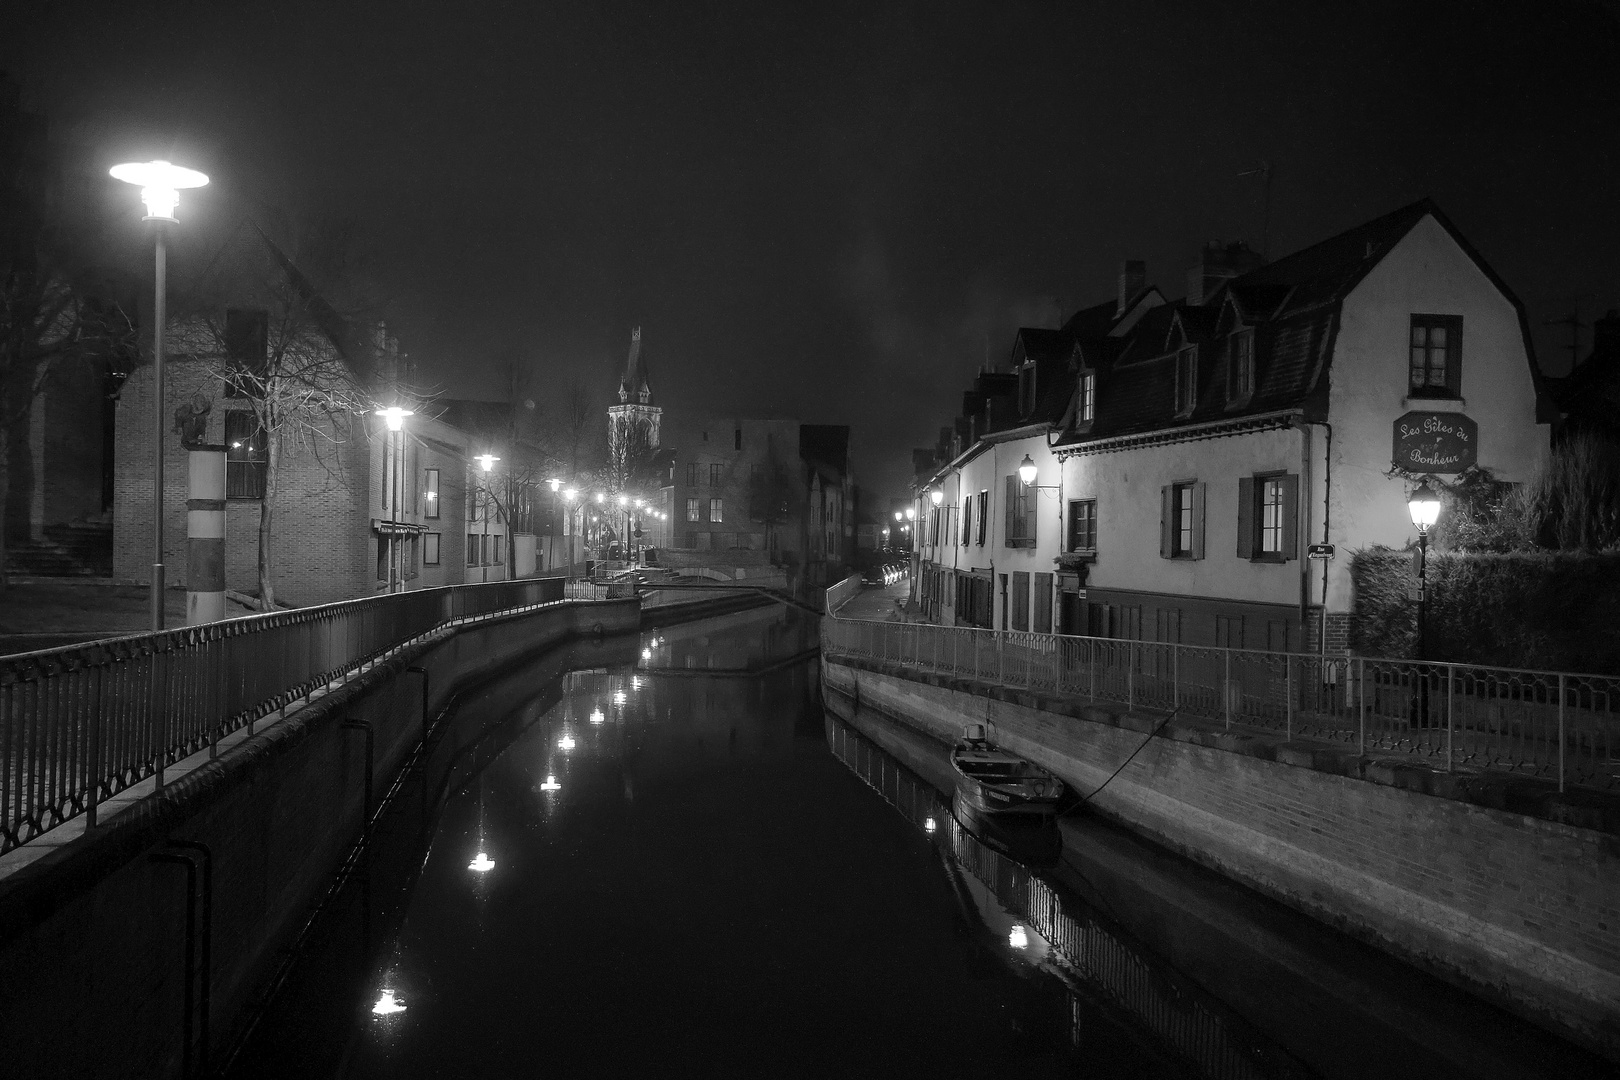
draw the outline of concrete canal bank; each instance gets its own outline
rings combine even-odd
[[[43,843],[46,853],[0,877],[0,1059],[6,1076],[51,1077],[173,1076],[214,1062],[234,1037],[245,1006],[256,997],[357,840],[385,791],[421,746],[427,718],[436,720],[463,695],[510,670],[556,662],[569,646],[637,632],[643,616],[638,599],[557,604],[431,633],[239,741],[170,782],[161,793],[133,800],[69,842]],[[658,608],[661,624],[772,602],[753,592]]]
[[[1232,737],[1196,723],[1173,721],[1150,740],[1162,717],[1113,714],[1101,709],[1064,706],[957,680],[922,678],[878,663],[822,659],[829,708],[845,716],[858,704],[941,741],[954,739],[965,722],[989,722],[1001,744],[1054,770],[1082,795],[1095,790],[1136,751],[1136,756],[1091,800],[1096,812],[1221,873],[1438,975],[1612,1059],[1620,1060],[1620,838],[1603,828],[1588,828],[1416,790],[1398,777],[1379,783],[1333,771],[1307,748]]]

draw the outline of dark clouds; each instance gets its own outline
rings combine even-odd
[[[1237,176],[1263,159],[1274,163],[1271,250],[1280,254],[1422,195],[1433,195],[1529,303],[1538,322],[1580,297],[1587,311],[1620,303],[1620,200],[1616,200],[1617,33],[1605,6],[1560,0],[1530,5],[1439,3],[804,4],[759,3],[339,4],[273,3],[36,4],[0,14],[0,63],[25,76],[36,105],[107,160],[168,155],[214,174],[213,198],[300,203],[359,218],[379,240],[376,258],[406,346],[460,392],[494,391],[495,359],[518,354],[563,383],[582,368],[608,390],[634,324],[644,325],[654,384],[666,407],[853,423],[859,466],[881,489],[904,478],[910,446],[931,441],[974,369],[1009,346],[1011,328],[1111,296],[1119,259],[1146,258],[1152,280],[1178,293],[1185,266],[1204,239],[1259,236],[1260,185]],[[1544,359],[1561,364],[1552,336],[1542,337]]]

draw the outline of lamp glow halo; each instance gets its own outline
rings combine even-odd
[[[137,186],[174,189],[178,190],[206,186],[209,182],[208,176],[198,171],[174,165],[167,161],[157,160],[151,162],[119,164],[110,169],[110,175],[117,179]]]

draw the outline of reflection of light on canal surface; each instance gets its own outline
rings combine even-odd
[[[371,1009],[372,1013],[377,1016],[386,1016],[395,1014],[406,1010],[406,1005],[395,997],[392,991],[385,989]]]
[[[1025,926],[1015,924],[1009,932],[1008,938],[1010,946],[1015,949],[1027,949],[1029,942]]]
[[[548,774],[545,781],[538,787],[542,791],[555,791],[560,790],[560,785],[557,781],[554,774]]]
[[[645,660],[650,660],[652,655],[651,648],[646,648],[642,650],[642,658]]]
[[[559,747],[564,750],[570,750],[574,748],[576,743],[571,735],[565,734],[559,741]]]
[[[614,692],[612,700],[614,705],[620,707],[624,706],[627,700],[627,695],[623,690]]]
[[[479,851],[473,861],[468,864],[468,869],[475,872],[484,873],[494,868],[495,864],[484,851]]]
[[[604,715],[600,709],[593,709],[589,717],[590,724],[602,724],[604,721]]]
[[[931,834],[935,832],[937,828],[936,820],[931,816],[926,818],[924,824],[924,828],[926,832]]]

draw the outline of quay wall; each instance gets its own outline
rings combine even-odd
[[[1620,836],[1313,768],[1309,753],[1248,754],[1213,745],[1188,728],[1172,726],[1150,739],[1159,717],[1069,715],[959,686],[824,658],[823,681],[833,711],[869,708],[937,739],[954,741],[964,723],[988,721],[999,744],[1054,771],[1081,795],[1096,791],[1135,752],[1135,757],[1088,803],[1095,811],[1219,872],[1419,966],[1612,1060],[1620,1060]]]
[[[366,735],[345,722],[367,722],[373,731],[373,806],[423,736],[423,677],[410,667],[426,669],[428,714],[436,716],[459,692],[572,640],[635,632],[640,626],[639,600],[559,603],[532,611],[437,632],[376,666],[107,820],[102,826],[0,881],[0,1072],[33,1079],[181,1075],[185,1023],[186,867],[151,857],[159,853],[196,854],[170,842],[201,843],[211,852],[213,891],[207,1044],[213,1065],[234,1036],[242,1014],[264,985],[363,828]],[[201,1003],[193,1013],[193,1070],[202,1058]]]

